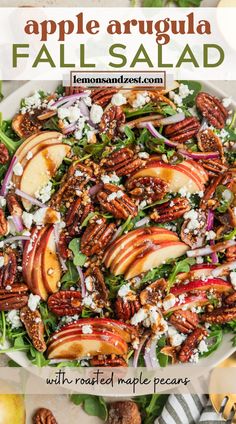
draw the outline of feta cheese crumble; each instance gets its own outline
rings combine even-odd
[[[12,329],[17,329],[21,327],[22,327],[22,323],[19,316],[19,311],[17,310],[12,310],[8,312],[6,318],[7,322],[9,322],[11,326]]]
[[[82,333],[85,334],[92,334],[93,332],[92,326],[90,325],[83,325],[82,328]]]
[[[23,173],[23,168],[20,162],[18,162],[14,165],[13,169],[13,173],[17,176],[21,176]]]
[[[4,265],[4,256],[0,256],[0,267],[1,269]]]
[[[41,299],[39,295],[34,295],[31,293],[29,297],[28,304],[29,309],[32,311],[36,311],[37,308],[40,302],[40,298]]]
[[[90,111],[90,118],[93,123],[96,124],[100,123],[103,113],[103,108],[101,106],[94,104],[93,104]]]
[[[42,203],[46,203],[50,198],[51,197],[52,183],[50,180],[47,184],[38,191],[35,192],[35,197],[41,201]]]
[[[126,104],[127,101],[124,95],[123,94],[118,92],[119,93],[114,94],[111,100],[112,105],[119,106],[124,105],[122,104]]]
[[[231,273],[230,271],[230,277],[231,283],[235,290],[236,290],[236,271],[232,271]]]

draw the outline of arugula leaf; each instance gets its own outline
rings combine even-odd
[[[141,281],[141,284],[143,284],[147,282],[152,282],[158,279],[167,277],[169,273],[172,268],[172,265],[168,264],[164,264],[157,268],[154,268],[147,272],[144,276]]]
[[[57,318],[55,314],[54,314],[50,311],[49,310],[46,302],[40,302],[40,303],[39,307],[43,322],[44,322],[45,330],[48,337],[50,336],[51,332],[53,332],[56,330],[57,322]]]
[[[59,126],[58,125],[58,117],[53,117],[49,119],[43,124],[43,129],[47,130],[58,131]]]
[[[69,248],[73,253],[74,257],[73,262],[75,266],[83,266],[85,263],[87,259],[87,256],[83,254],[80,250],[80,239],[78,238],[74,238],[69,244]]]
[[[193,258],[186,258],[180,261],[175,264],[171,273],[168,278],[167,291],[168,292],[175,282],[176,278],[177,275],[182,272],[189,272],[190,268],[190,265],[192,265],[195,263],[195,259]]]
[[[234,228],[231,232],[225,235],[224,236],[224,240],[230,240],[235,238],[236,236],[236,228]]]
[[[70,400],[76,405],[82,405],[83,408],[86,413],[91,416],[96,416],[100,418],[101,420],[106,421],[108,417],[108,411],[107,406],[103,397],[99,396],[90,395],[82,394],[74,394],[70,396]]]
[[[210,332],[207,338],[208,344],[208,348],[207,352],[204,352],[199,356],[203,357],[207,357],[215,351],[217,350],[222,341],[223,337],[223,332],[221,328],[216,329],[211,331]]]
[[[67,261],[66,265],[67,265],[68,270],[67,271],[64,275],[61,280],[61,283],[69,283],[73,284],[77,282],[78,278],[78,272],[75,266],[72,261]]]
[[[145,424],[153,424],[156,418],[160,415],[169,395],[158,394],[154,394],[152,395],[140,396],[136,397],[133,399],[139,406],[139,408],[143,417],[142,423]]]
[[[98,214],[95,212],[90,212],[84,220],[81,225],[81,228],[86,227],[91,218],[92,218]]]
[[[28,356],[31,361],[33,365],[35,365],[39,367],[43,367],[48,365],[50,362],[51,361],[45,358],[43,353],[38,351],[32,346],[30,346],[30,348],[27,356]]]

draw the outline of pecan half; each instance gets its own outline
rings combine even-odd
[[[90,365],[94,367],[127,367],[128,365],[126,361],[122,358],[115,355],[105,356],[107,355],[100,355],[93,357],[90,361]]]
[[[234,292],[234,293],[230,295],[225,299],[225,303],[228,305],[234,305],[236,302],[236,292]]]
[[[97,198],[101,206],[115,217],[119,219],[126,219],[130,216],[134,217],[137,215],[138,211],[137,207],[132,201],[118,186],[111,184],[104,184],[103,189],[97,194]]]
[[[198,212],[197,218],[196,218],[199,224],[197,229],[188,228],[191,221],[190,219],[186,219],[182,225],[181,230],[181,240],[192,248],[192,249],[197,248],[203,246],[206,236],[207,217],[206,212],[200,209],[199,210],[195,212]]]
[[[208,334],[206,330],[202,328],[196,328],[186,339],[182,345],[178,356],[179,361],[184,363],[189,361],[194,353],[194,351],[198,346],[199,344]]]
[[[199,120],[195,117],[188,117],[183,120],[183,121],[173,124],[167,125],[165,128],[165,136],[169,138],[171,140],[179,143],[183,143],[187,141],[193,137],[198,133],[200,126],[200,124]]]
[[[224,128],[225,124],[225,122],[228,116],[228,112],[220,100],[216,97],[204,92],[201,92],[197,95],[196,100],[196,107],[207,120],[211,125],[218,129],[220,129]]]
[[[12,193],[8,193],[6,197],[6,201],[9,212],[12,216],[21,216],[23,212],[23,210],[15,195]]]
[[[44,327],[43,320],[42,320],[40,312],[38,310],[32,311],[31,311],[27,305],[20,310],[20,318],[26,329],[27,333],[33,344],[36,350],[40,352],[44,352],[47,348],[46,344],[44,340]]]
[[[45,408],[41,408],[37,410],[33,418],[33,424],[57,424],[57,422],[53,414],[49,409]]]
[[[225,255],[226,257],[227,262],[236,261],[236,246],[233,246],[228,248],[227,247]]]
[[[0,143],[0,164],[2,165],[6,164],[9,160],[10,158],[8,150],[6,146],[2,143]]]
[[[199,132],[197,136],[199,149],[204,152],[219,152],[220,155],[223,160],[224,156],[224,152],[222,142],[218,136],[209,128],[208,128]]]
[[[8,232],[8,223],[5,217],[4,211],[1,208],[0,211],[0,236],[3,236],[7,234]]]
[[[180,197],[178,197],[163,203],[155,207],[150,215],[150,218],[156,222],[160,223],[173,221],[179,218],[185,214],[186,212],[190,210],[190,205],[188,199]]]
[[[104,162],[104,166],[108,172],[112,171],[115,172],[119,176],[129,175],[131,173],[135,171],[145,164],[145,161],[144,161],[137,157],[131,149],[127,148],[122,148],[122,149],[115,151],[106,158]]]
[[[205,168],[207,172],[209,177],[213,177],[223,173],[227,172],[228,168],[226,165],[224,165],[220,159],[209,159],[201,162],[201,165]]]
[[[0,294],[0,311],[18,310],[27,305],[28,299],[28,295],[25,293],[21,294],[13,293],[6,291]]]
[[[140,297],[140,301],[142,305],[151,304],[156,304],[162,298],[163,294],[164,293],[167,286],[167,284],[166,280],[162,278],[148,285],[145,289],[141,291],[139,297]]]
[[[118,296],[115,303],[115,310],[117,318],[121,320],[126,321],[130,320],[135,313],[138,312],[141,307],[141,305],[139,299],[137,299],[133,301],[127,300],[129,299],[124,299]]]
[[[214,311],[202,315],[201,320],[204,322],[219,324],[223,324],[235,319],[236,319],[236,307],[220,307],[222,308],[217,308],[213,310]]]
[[[81,300],[82,300],[81,294],[79,291],[71,290],[64,290],[53,294],[49,297],[47,302],[49,308],[52,312],[58,316],[65,316],[67,315],[72,316],[76,314],[80,314],[82,309],[82,304]]]
[[[182,333],[187,334],[191,333],[194,329],[198,327],[199,321],[198,316],[196,312],[192,312],[189,310],[176,310],[171,316],[169,320],[169,321],[176,329]]]
[[[59,238],[58,246],[58,250],[60,255],[63,259],[68,259],[70,256],[70,251],[68,247],[69,244],[71,240],[71,238],[65,231],[61,231]]]
[[[215,177],[211,180],[211,182],[205,191],[204,195],[199,206],[203,209],[209,208],[213,209],[218,206],[218,200],[214,198],[215,192],[217,188],[219,185],[223,185],[228,188],[230,188],[233,183],[233,178],[231,173],[227,172],[227,173],[219,175]]]
[[[115,224],[113,223],[108,224],[105,218],[101,217],[95,222],[88,225],[81,239],[81,252],[88,256],[93,256],[91,255],[102,253],[110,241],[114,233],[115,229]]]
[[[141,424],[142,421],[140,412],[136,403],[132,401],[117,401],[119,402],[114,402],[109,404],[109,415],[106,424]]]
[[[2,267],[0,269],[0,288],[4,288],[7,286],[12,286],[15,280],[16,275],[17,271],[17,261],[15,253],[10,249],[8,249],[4,255],[4,263]]]
[[[65,96],[73,95],[74,94],[78,94],[85,91],[85,87],[83,86],[84,87],[74,86],[69,86],[64,88],[65,90]]]
[[[101,121],[99,125],[99,129],[101,133],[104,133],[111,139],[119,133],[119,127],[123,124],[125,123],[126,118],[124,113],[121,107],[117,106],[112,106],[104,112]]]
[[[140,198],[143,200],[149,200],[152,202],[162,199],[168,191],[168,184],[164,181],[157,177],[138,177],[140,178],[129,179],[126,185],[128,192],[134,197]]]
[[[12,294],[26,294],[28,291],[29,290],[27,285],[23,283],[14,283],[13,285],[8,287],[7,289],[3,288],[0,288],[0,298],[1,296],[1,295]]]
[[[80,225],[85,219],[88,215],[88,214],[94,210],[93,205],[90,203],[86,205],[83,205],[81,198],[77,198],[71,205],[66,215],[65,221],[67,229],[69,236],[73,236],[78,235],[81,231]]]
[[[16,115],[15,116],[12,121],[12,127],[18,136],[22,138],[26,138],[35,133],[39,132],[42,127],[42,123],[37,119],[37,116],[41,114],[43,112],[40,110],[36,109],[35,108],[33,112],[27,112],[24,114],[20,113]]]
[[[85,276],[85,280],[87,291],[95,294],[94,298],[95,302],[98,306],[102,306],[99,304],[101,303],[103,307],[104,305],[108,300],[109,295],[109,291],[107,287],[106,286],[105,281],[103,275],[101,271],[98,267],[93,267],[95,268],[90,268],[86,271]]]
[[[119,89],[110,87],[111,88],[104,87],[102,88],[97,88],[92,90],[91,96],[92,102],[97,104],[104,108],[105,107],[107,106],[114,94],[115,94],[119,91],[117,90]]]

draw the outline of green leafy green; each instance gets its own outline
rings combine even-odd
[[[91,416],[96,416],[100,418],[101,420],[106,421],[108,417],[108,411],[107,406],[103,397],[86,394],[74,394],[70,396],[70,400],[76,405],[81,405],[86,413]]]
[[[231,232],[225,235],[224,236],[224,240],[230,240],[235,238],[236,236],[236,228],[234,228]]]
[[[12,155],[13,155],[18,148],[22,143],[22,140],[16,141],[8,136],[4,128],[5,127],[4,120],[3,123],[1,118],[0,119],[1,123],[0,128],[0,140],[7,148],[11,156]],[[0,116],[1,117],[1,114]]]
[[[218,212],[223,213],[225,213],[233,201],[234,199],[234,195],[227,187],[223,185],[219,185],[216,189],[215,194],[220,203],[220,205],[216,208]],[[227,198],[226,196],[227,194]]]
[[[207,338],[207,340],[208,350],[200,355],[202,357],[207,357],[215,351],[217,350],[222,341],[223,337],[223,332],[221,327],[211,330]]]
[[[184,106],[191,107],[194,105],[195,99],[197,95],[201,90],[201,85],[199,82],[195,81],[189,81],[183,80],[179,82],[185,85],[187,85],[189,90],[193,91],[193,93],[188,95],[187,97],[183,99],[183,102]],[[186,3],[185,6],[183,6],[179,5],[182,7],[187,7],[192,5],[199,6],[201,1],[202,0],[179,0],[179,3]],[[200,3],[198,4],[193,4],[195,3]]]
[[[58,117],[56,116],[57,117],[53,117],[45,121],[43,125],[43,129],[46,130],[58,131]]]
[[[195,259],[193,258],[186,258],[180,261],[175,264],[171,273],[168,278],[167,292],[168,292],[175,282],[176,278],[177,275],[182,272],[189,272],[190,268],[190,266],[194,264],[195,263]]]
[[[153,424],[156,418],[160,415],[169,395],[157,394],[152,394],[154,395],[139,396],[134,398],[134,400],[139,406],[139,408],[143,417],[142,424]]]
[[[78,272],[73,262],[68,260],[66,264],[68,269],[67,271],[63,276],[61,280],[61,283],[66,283],[68,288],[68,285],[75,284],[78,280]]]
[[[80,250],[80,239],[78,238],[74,238],[69,244],[69,249],[73,252],[74,258],[73,257],[73,262],[75,266],[83,266],[85,263],[87,259],[87,256],[83,254]]]

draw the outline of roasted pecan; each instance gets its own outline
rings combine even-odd
[[[197,95],[196,100],[196,106],[201,113],[207,120],[211,125],[218,129],[220,129],[224,128],[225,124],[225,122],[228,116],[228,112],[220,100],[216,97],[204,92],[201,92]]]
[[[27,305],[28,299],[28,295],[24,293],[22,294],[12,293],[5,290],[6,291],[1,294],[0,295],[0,311],[3,311],[18,310]]]
[[[65,220],[67,229],[69,236],[74,237],[72,236],[78,235],[81,231],[80,224],[82,224],[85,219],[88,215],[88,214],[94,210],[93,205],[90,203],[86,205],[83,205],[81,198],[77,198],[71,205],[66,215],[66,216]]]
[[[188,117],[183,120],[183,121],[173,124],[167,125],[165,128],[165,136],[169,138],[171,140],[179,143],[183,143],[187,141],[193,137],[198,133],[200,126],[200,124],[199,120],[195,117]]]
[[[9,160],[10,158],[8,150],[4,144],[2,143],[0,143],[0,165],[2,165],[6,164]]]
[[[101,133],[104,133],[111,139],[119,133],[119,127],[123,124],[124,124],[126,119],[123,111],[121,107],[117,106],[112,106],[104,112],[101,121],[99,125],[99,129]]]
[[[71,238],[65,231],[61,231],[59,238],[58,246],[58,250],[60,255],[63,259],[68,259],[70,256],[70,251],[68,247],[69,244],[71,240]]]
[[[8,193],[6,197],[6,201],[9,212],[12,216],[21,216],[23,212],[23,210],[18,201],[16,197],[13,193]]]
[[[26,138],[35,133],[39,132],[39,131],[42,127],[42,123],[39,121],[37,117],[42,113],[42,110],[36,109],[32,110],[34,111],[24,113],[24,114],[20,113],[16,115],[15,116],[12,121],[12,127],[18,136],[22,138]]]
[[[145,289],[141,291],[140,296],[140,301],[142,305],[151,304],[156,304],[162,298],[163,294],[164,293],[167,286],[167,284],[166,280],[162,278],[148,285]]]
[[[105,218],[101,217],[95,222],[88,225],[81,239],[81,252],[88,256],[91,256],[95,254],[98,254],[104,251],[105,247],[107,246],[111,239],[114,233],[115,229],[115,224],[113,223],[108,224]]]
[[[190,206],[189,202],[186,198],[178,197],[163,203],[155,207],[150,215],[150,218],[156,222],[160,223],[173,221],[179,218],[185,214],[186,212],[190,210]]]
[[[197,136],[199,149],[204,152],[218,152],[222,159],[224,156],[224,154],[222,142],[218,136],[209,128],[199,131],[198,135]]]
[[[118,176],[122,176],[127,175],[135,171],[143,165],[145,164],[145,161],[141,160],[139,157],[135,156],[134,152],[131,149],[127,148],[122,148],[122,149],[115,151],[111,154],[105,159],[104,164],[105,167],[108,172],[112,171],[114,172],[115,171]]]
[[[5,217],[4,212],[1,208],[0,211],[0,236],[3,236],[7,234],[8,232],[8,223]]]
[[[14,283],[17,271],[17,262],[15,253],[10,249],[8,249],[4,255],[4,263],[2,267],[0,269],[0,286],[1,288],[5,288],[6,286],[10,286]]]
[[[48,409],[44,408],[41,408],[37,410],[33,418],[33,424],[57,424],[57,422],[52,412]]]
[[[206,330],[202,328],[196,328],[186,339],[181,347],[178,357],[179,361],[184,363],[189,361],[194,353],[195,349],[197,349],[197,348],[199,344],[208,334]]]
[[[225,255],[226,257],[227,262],[236,261],[236,246],[233,246],[228,248],[227,247]]]
[[[105,107],[107,106],[114,94],[118,93],[118,89],[110,87],[111,88],[104,87],[102,88],[96,88],[92,90],[91,96],[92,102],[97,104],[104,108]]]
[[[225,303],[229,305],[234,305],[236,302],[236,293],[234,290],[234,293],[229,295],[225,300]]]
[[[214,324],[223,324],[235,319],[236,319],[236,307],[220,307],[222,308],[217,308],[215,309],[211,312],[203,314],[201,318],[202,321]]]
[[[99,306],[100,303],[105,304],[108,300],[109,295],[109,291],[106,286],[105,281],[103,275],[101,271],[98,267],[94,267],[88,269],[85,274],[85,280],[87,291],[91,293],[96,293],[95,297],[94,295],[95,303]]]
[[[32,311],[27,305],[20,310],[20,318],[26,329],[27,333],[33,344],[36,350],[40,352],[43,352],[47,349],[46,344],[44,340],[44,326],[42,318],[40,313],[38,310]]]
[[[82,300],[81,294],[79,291],[71,290],[65,290],[52,294],[48,299],[48,306],[50,310],[58,316],[65,316],[67,315],[72,316],[80,313],[82,309],[82,304],[81,300]]]
[[[132,196],[140,198],[143,200],[149,200],[152,202],[162,199],[168,191],[168,184],[164,181],[157,177],[138,177],[140,178],[129,179],[126,185],[127,189]]]
[[[78,94],[85,91],[85,87],[69,86],[67,87],[65,87],[65,95],[67,96],[75,94]]]
[[[50,205],[58,211],[62,205],[65,205],[68,209],[74,201],[77,196],[76,193],[77,190],[82,191],[87,184],[90,180],[92,175],[92,170],[88,167],[79,163],[73,163],[70,167],[68,171],[64,176],[62,180],[60,185],[60,189],[52,197]],[[89,199],[87,199],[87,203],[89,203]]]
[[[203,209],[209,208],[214,209],[218,206],[218,200],[214,198],[215,192],[217,188],[219,185],[223,185],[228,188],[232,187],[233,182],[233,178],[231,173],[227,172],[227,173],[219,175],[215,177],[211,180],[211,182],[207,188],[204,193],[204,195],[199,206]]]
[[[126,219],[130,216],[134,217],[137,215],[138,211],[137,207],[132,201],[118,186],[111,184],[104,184],[103,189],[97,194],[97,198],[101,206],[115,217],[119,219]]]
[[[176,310],[171,316],[169,320],[169,321],[178,331],[182,333],[187,334],[191,333],[194,329],[198,327],[199,321],[198,316],[196,312],[192,312],[189,310]]]
[[[114,402],[109,404],[109,415],[106,424],[141,424],[142,421],[140,412],[136,403],[132,401],[117,401],[119,402]]]
[[[228,168],[227,166],[223,164],[221,159],[208,159],[203,161],[202,160],[201,164],[206,170],[208,174],[209,177],[213,177],[223,173],[227,172]]]
[[[6,288],[0,288],[0,298],[1,296],[1,295],[10,294],[26,294],[28,291],[29,290],[27,285],[23,283],[14,283],[13,285]]]
[[[198,222],[198,227],[195,229],[189,228],[189,225],[191,221],[190,219],[186,219],[182,225],[181,230],[181,240],[191,247],[192,249],[200,247],[204,244],[206,236],[207,216],[205,211],[198,209],[200,210],[196,211],[197,215],[196,218]]]
[[[122,298],[118,296],[115,303],[115,307],[116,317],[121,320],[126,321],[130,320],[135,313],[138,312],[141,307],[141,305],[139,299],[138,299],[131,301],[127,299]]]
[[[90,365],[96,367],[126,367],[128,366],[126,361],[122,358],[115,355],[105,356],[107,355],[100,355],[93,357],[90,361]]]

